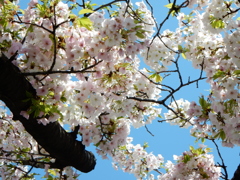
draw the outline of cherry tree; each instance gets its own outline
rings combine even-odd
[[[163,21],[159,23],[153,14],[153,8],[149,0],[133,3],[128,0],[117,0],[101,5],[82,0],[82,2],[53,0],[31,0],[25,10],[20,9],[17,2],[2,0],[0,6],[0,48],[1,52],[0,63],[0,125],[1,129],[0,134],[0,173],[2,179],[34,179],[34,168],[45,168],[45,179],[77,179],[79,171],[87,173],[93,170],[96,164],[95,155],[86,148],[91,144],[96,147],[96,153],[103,158],[112,157],[113,167],[135,175],[137,179],[161,180],[186,179],[229,179],[225,163],[215,163],[209,148],[201,144],[198,149],[192,146],[180,156],[174,156],[175,162],[165,161],[161,154],[154,154],[147,151],[147,145],[133,144],[133,138],[129,136],[131,128],[139,128],[150,124],[158,118],[160,122],[178,126],[182,128],[190,127],[190,135],[201,141],[208,140],[214,142],[220,139],[222,146],[231,147],[240,146],[240,103],[239,99],[240,57],[240,21],[237,15],[240,5],[238,0],[186,0],[182,2],[168,0],[166,6],[169,10]],[[175,99],[175,94],[191,84],[197,84],[201,81],[206,81],[211,88],[207,96],[200,96],[199,101],[190,102],[186,99]],[[198,78],[185,80],[179,67],[179,62],[188,60],[199,73]],[[164,30],[163,26],[170,17],[176,18],[179,23],[175,31]],[[176,86],[172,87],[166,77],[177,75]],[[240,166],[236,171],[232,180],[240,179]],[[188,9],[190,13],[184,14],[182,9]],[[162,108],[168,109],[166,113],[161,113]],[[144,63],[146,68],[140,68],[140,63]],[[158,175],[152,173],[154,170]]]

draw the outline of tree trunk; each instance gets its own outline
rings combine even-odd
[[[235,172],[233,177],[232,180],[240,180],[240,165],[239,165]]]
[[[31,105],[30,101],[26,102],[22,101],[27,99],[26,93],[27,91],[35,97],[37,92],[35,90],[26,78],[22,75],[20,70],[10,62],[6,56],[2,55],[0,58],[0,100],[4,101],[6,105],[10,110],[13,114],[13,119],[18,120],[22,123],[26,130],[50,155],[52,157],[56,159],[55,163],[51,164],[51,168],[57,168],[61,169],[67,166],[72,166],[77,169],[83,172],[88,172],[94,169],[96,162],[94,155],[90,152],[85,150],[85,146],[83,145],[81,141],[76,140],[71,134],[66,132],[61,126],[58,122],[50,123],[46,125],[40,124],[38,123],[36,118],[34,118],[31,114],[28,120],[21,116],[20,113],[22,111],[26,111]]]

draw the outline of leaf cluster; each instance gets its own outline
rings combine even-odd
[[[169,13],[173,16],[174,16],[179,13],[181,8],[179,8],[181,7],[173,3],[170,3],[164,6],[167,7],[169,10],[170,8]]]
[[[33,97],[31,93],[27,92],[26,93],[26,94],[28,98],[23,102],[27,102],[29,101],[31,102],[31,106],[29,110],[28,109],[28,114],[33,115],[34,119],[35,118],[39,117],[39,118],[48,117],[52,115],[54,115],[54,113],[59,114],[61,117],[62,120],[63,116],[59,110],[58,111],[58,106],[54,104],[54,105],[47,104],[46,101],[49,98],[54,96],[54,92],[50,91],[49,91],[48,95],[44,97],[41,97],[37,98]],[[43,113],[43,117],[40,117],[38,116],[42,113]]]
[[[221,29],[225,28],[225,24],[223,20],[215,17],[211,15],[209,18],[210,18],[210,23],[213,28],[217,29]]]

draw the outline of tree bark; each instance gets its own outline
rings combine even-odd
[[[10,110],[13,114],[13,120],[18,120],[22,123],[26,130],[50,155],[52,157],[56,159],[55,163],[51,163],[51,168],[57,168],[61,169],[67,166],[71,166],[83,172],[89,172],[94,169],[96,162],[94,155],[90,152],[85,150],[85,146],[83,145],[81,141],[76,140],[71,134],[66,132],[57,121],[46,125],[39,124],[36,118],[34,118],[31,114],[28,120],[19,114],[22,111],[26,111],[31,105],[31,101],[24,102],[27,98],[26,93],[27,91],[33,95],[33,97],[36,97],[36,92],[30,83],[21,73],[18,67],[12,64],[7,57],[2,54],[0,58],[0,100],[4,101],[6,105]]]
[[[232,180],[240,180],[240,165],[239,165],[235,172],[233,177]]]

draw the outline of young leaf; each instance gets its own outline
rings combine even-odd
[[[207,103],[203,96],[199,98],[199,103],[202,107],[204,110],[206,107]]]
[[[76,19],[79,20],[77,22],[79,26],[87,28],[89,30],[93,29],[92,28],[92,22],[89,18],[85,17],[80,18]]]
[[[145,38],[145,35],[143,33],[137,32],[136,35],[138,38],[143,39]]]
[[[155,80],[157,83],[162,81],[163,78],[158,74],[156,74]]]
[[[181,45],[178,45],[178,50],[181,52],[183,49]]]
[[[226,136],[225,132],[222,130],[221,129],[219,136],[220,134],[220,138],[223,140],[225,140]]]
[[[185,156],[184,154],[183,162],[186,163],[191,160],[191,157],[190,156],[186,154]]]
[[[163,6],[168,8],[171,9],[173,5],[173,4],[174,3],[170,3],[166,5]]]
[[[233,73],[233,74],[238,75],[240,74],[240,70],[235,70]]]
[[[156,74],[156,73],[153,74],[148,77],[151,79],[155,78]]]
[[[143,147],[145,150],[148,146],[149,147],[148,143],[146,142],[145,141]]]
[[[181,54],[184,59],[186,59],[186,57],[185,53],[181,53]]]
[[[90,9],[81,9],[78,14],[81,15],[82,14],[93,13],[94,11]]]
[[[215,80],[220,77],[224,77],[222,76],[226,75],[226,72],[219,70],[213,75],[213,80]]]

